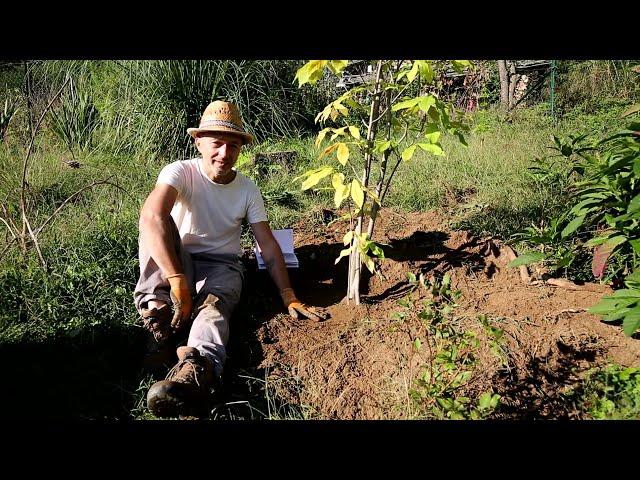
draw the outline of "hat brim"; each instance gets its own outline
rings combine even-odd
[[[231,128],[226,127],[222,126],[210,126],[212,127],[196,128],[188,128],[187,133],[194,138],[195,138],[198,133],[207,132],[215,132],[228,133],[236,135],[242,138],[244,144],[250,143],[254,141],[254,137],[250,134],[246,132],[240,132]]]

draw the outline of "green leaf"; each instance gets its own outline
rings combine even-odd
[[[429,142],[433,144],[437,143],[441,135],[441,132],[436,124],[429,124],[425,130],[424,135],[429,141]]]
[[[478,404],[478,408],[482,409],[483,410],[489,409],[491,401],[492,396],[491,392],[485,392],[480,396]]]
[[[506,266],[511,267],[518,267],[521,265],[527,265],[533,263],[540,262],[546,258],[546,254],[542,252],[530,252],[520,256],[511,262]]]
[[[630,240],[629,243],[631,244],[632,248],[636,255],[640,255],[640,239],[633,239],[635,240]]]
[[[638,298],[623,298],[619,299],[608,297],[604,297],[595,305],[591,307],[587,310],[588,313],[604,315],[602,314],[609,314],[638,302]]]
[[[419,338],[416,338],[413,343],[416,350],[420,350],[422,346],[422,344]]]
[[[420,98],[419,105],[418,103],[420,110],[421,110],[427,114],[429,110],[436,102],[435,98],[431,95],[427,95]]]
[[[637,195],[630,201],[627,209],[627,213],[633,213],[639,210],[640,210],[640,194],[638,195]]]
[[[432,82],[434,77],[434,73],[429,61],[420,60],[415,62],[419,65],[418,66],[420,71],[420,75],[425,81],[428,84]]]
[[[391,142],[392,141],[388,140],[383,142],[378,143],[374,149],[374,151],[378,153],[382,153],[390,148],[391,148]]]
[[[470,67],[471,67],[471,65],[470,61],[466,60],[453,60],[452,63],[453,68],[459,73],[463,72],[465,68]]]
[[[444,156],[444,152],[440,146],[436,144],[435,144],[418,143],[417,145],[425,151],[426,151],[435,155],[440,156]]]
[[[420,102],[421,97],[416,97],[418,98],[415,98],[398,103],[392,106],[392,111],[394,112],[402,109],[406,109],[414,107]]]
[[[581,226],[584,221],[585,217],[586,216],[582,215],[573,219],[562,231],[561,234],[561,238],[565,238],[570,235],[574,232]]]
[[[351,183],[351,196],[353,200],[357,207],[361,209],[364,203],[364,193],[360,182],[355,178]]]
[[[376,257],[381,258],[385,258],[383,249],[379,246],[372,242],[371,241],[370,248],[371,251]]]
[[[373,274],[375,271],[375,265],[372,259],[367,255],[361,255],[363,262],[371,273]]]
[[[301,188],[303,191],[308,189],[314,186],[321,180],[335,171],[332,167],[324,167],[319,171],[309,176],[302,184]]]
[[[349,151],[348,146],[344,143],[340,142],[342,143],[338,143],[337,152],[337,156],[338,160],[343,166],[347,163],[349,156]]]
[[[623,330],[626,336],[632,336],[640,327],[640,308],[636,308],[630,313],[626,315],[623,321]]]
[[[412,145],[404,150],[401,155],[402,159],[402,160],[407,161],[411,159],[417,147],[417,145]]]

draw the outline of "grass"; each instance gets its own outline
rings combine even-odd
[[[588,419],[605,420],[635,420],[640,419],[640,368],[628,368],[615,364],[611,364],[602,368],[592,370],[580,385],[567,394],[568,399],[573,402],[579,412],[583,412],[584,417]]]

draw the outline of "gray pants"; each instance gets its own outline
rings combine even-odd
[[[229,321],[234,309],[239,302],[244,280],[244,268],[237,255],[229,254],[190,254],[183,249],[177,228],[172,220],[175,245],[194,298],[192,318],[194,318],[186,345],[199,349],[200,353],[211,361],[217,376],[221,376],[226,357],[226,346],[229,336]],[[143,242],[139,242],[140,276],[135,289],[134,298],[136,308],[140,313],[142,308],[147,308],[147,302],[151,300],[159,300],[171,305],[170,285],[161,270],[150,255]]]

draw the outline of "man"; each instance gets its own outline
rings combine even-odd
[[[187,345],[177,348],[178,363],[172,368],[165,380],[155,383],[147,394],[147,406],[153,414],[160,417],[190,415],[219,384],[226,356],[230,317],[240,298],[244,273],[239,257],[242,219],[246,218],[260,247],[268,270],[290,314],[297,319],[299,314],[316,321],[322,319],[318,313],[298,300],[291,286],[281,250],[269,227],[262,197],[256,185],[234,168],[242,147],[254,139],[244,129],[238,108],[230,102],[214,101],[205,109],[198,128],[187,129],[200,153],[200,158],[174,162],[164,167],[153,190],[142,207],[140,218],[140,276],[134,296],[136,305],[145,326],[152,334],[159,347],[170,345],[176,334],[189,331]]]

